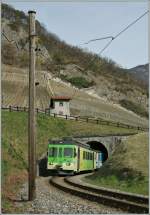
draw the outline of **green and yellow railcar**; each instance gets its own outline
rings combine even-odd
[[[92,170],[96,169],[96,151],[91,150],[89,145],[79,143],[71,139],[62,140],[50,140],[48,146],[47,170],[54,170],[58,172],[59,173],[76,173],[82,171]]]

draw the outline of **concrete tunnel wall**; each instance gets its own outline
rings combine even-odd
[[[106,151],[107,149],[108,157],[115,151],[115,149],[122,140],[127,138],[127,136],[102,136],[104,137],[100,136],[96,136],[94,137],[81,137],[73,138],[80,142],[88,144],[89,143],[93,142],[93,144],[97,145],[96,148],[97,146],[98,148],[98,143],[100,148],[101,147],[104,151],[104,146]]]

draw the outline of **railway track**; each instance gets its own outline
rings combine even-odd
[[[117,208],[122,210],[125,211],[133,213],[148,213],[149,209],[148,204],[148,198],[140,195],[135,195],[119,192],[112,191],[105,189],[97,188],[90,186],[85,185],[78,182],[75,182],[74,178],[79,176],[67,177],[59,177],[55,176],[50,179],[50,183],[54,186],[64,191],[69,193],[83,198],[86,199],[109,206]]]

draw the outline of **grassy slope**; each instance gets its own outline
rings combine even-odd
[[[124,191],[148,195],[148,134],[146,133],[140,133],[138,134],[130,137],[121,145],[118,148],[112,156],[106,162],[100,170],[91,176],[88,177],[84,179],[86,181],[93,184],[110,188],[118,189]]]
[[[27,113],[15,112],[10,112],[2,111],[2,192],[2,206],[3,212],[9,212],[16,211],[12,203],[9,199],[15,199],[16,191],[21,183],[27,180],[27,150],[28,146],[27,131]],[[129,130],[121,128],[117,128],[109,126],[104,126],[72,121],[67,121],[63,119],[51,118],[47,116],[43,115],[38,115],[37,122],[37,157],[41,156],[47,149],[47,143],[49,138],[55,137],[59,137],[75,135],[82,135],[91,134],[91,135],[95,134],[120,133],[132,132],[135,130]]]

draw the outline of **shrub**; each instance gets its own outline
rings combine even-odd
[[[79,76],[77,77],[73,77],[68,79],[67,77],[67,81],[68,81],[75,86],[79,88],[87,88],[94,85],[94,82],[93,81],[89,81],[85,79],[85,78],[81,76],[82,77]]]

